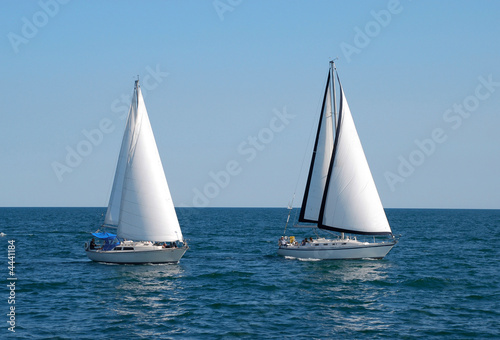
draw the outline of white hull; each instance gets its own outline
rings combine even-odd
[[[92,250],[86,249],[86,253],[89,259],[98,262],[125,264],[163,263],[178,263],[188,248],[187,245],[179,248],[172,248],[150,247],[152,249],[126,250],[113,250],[107,251],[99,250]]]
[[[278,252],[279,255],[303,259],[333,260],[352,259],[383,259],[396,243],[396,241],[374,243],[362,242],[350,239],[340,240],[334,240],[320,239],[304,245],[280,245]]]

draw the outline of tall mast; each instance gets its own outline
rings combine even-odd
[[[331,100],[333,105],[332,104],[333,109],[334,123],[335,133],[337,129],[337,110],[336,101],[335,84],[335,80],[334,76],[335,68],[334,60],[333,60],[331,61],[330,62],[331,84],[331,90],[332,96]]]
[[[135,90],[136,100],[137,106],[139,102],[138,97],[138,90],[140,86],[139,85],[139,75],[138,78],[135,82]]]
[[[331,80],[332,104],[333,102],[332,108],[333,106],[334,126],[335,133],[336,135],[338,131],[337,128],[338,123],[337,116],[337,105],[336,101],[335,82],[335,76],[334,78],[336,67],[335,69],[335,64],[334,62],[336,59],[330,61],[330,69],[332,82]],[[343,240],[345,236],[343,231],[340,234],[340,238]]]

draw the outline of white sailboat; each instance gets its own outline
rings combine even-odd
[[[278,254],[301,259],[360,259],[367,258],[382,259],[397,242],[391,230],[366,159],[352,116],[333,61],[331,61],[310,167],[299,218],[299,227],[314,228],[316,238],[308,238],[299,243],[293,236],[282,236],[279,242]],[[317,233],[318,229],[331,233],[336,232],[339,234],[334,238],[320,237]],[[338,81],[340,98],[338,113],[336,106],[335,75]]]
[[[138,80],[137,80],[118,159],[113,185],[103,227],[116,229],[116,234],[102,231],[93,233],[94,237],[91,242],[85,244],[85,250],[88,257],[92,260],[97,262],[138,264],[143,263],[177,263],[185,253],[188,248],[181,231],[151,126]],[[99,240],[96,245],[95,238]]]

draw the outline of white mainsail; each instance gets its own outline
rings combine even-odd
[[[162,241],[170,242],[175,241],[184,241],[158,151],[139,84],[137,82],[124,134],[111,195],[105,220],[106,224],[118,225],[117,235],[122,238],[137,240]]]
[[[321,214],[322,219],[320,227],[333,230],[364,234],[391,234],[391,230],[366,159],[342,86],[340,86],[340,108],[337,127],[337,139],[334,147],[332,164],[323,202]]]
[[[299,221],[317,223],[319,220],[320,209],[324,191],[334,144],[332,109],[330,83],[330,73],[328,76],[318,128],[308,179],[306,187]]]

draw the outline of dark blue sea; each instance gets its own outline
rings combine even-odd
[[[321,261],[302,261],[282,258],[276,254],[278,238],[282,235],[287,215],[287,209],[257,208],[183,208],[177,210],[184,235],[191,247],[178,265],[106,265],[88,261],[82,245],[102,222],[105,208],[0,208],[0,231],[7,235],[0,238],[0,338],[43,339],[344,339],[500,339],[500,210],[425,210],[387,209],[387,215],[394,233],[401,234],[400,241],[383,260]],[[8,253],[9,244],[15,244],[14,252]],[[15,268],[9,268],[11,259],[15,259]]]

